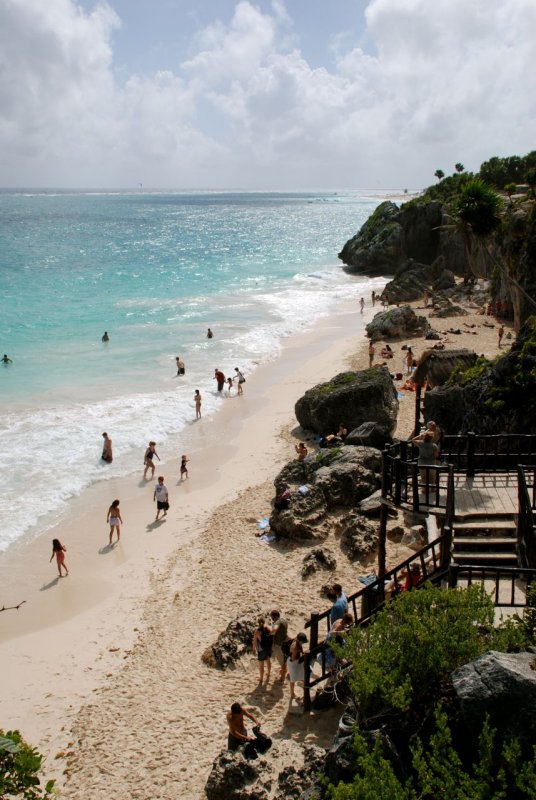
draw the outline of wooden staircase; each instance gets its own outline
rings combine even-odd
[[[501,567],[500,566],[516,567],[518,560],[516,523],[513,515],[503,514],[486,514],[471,513],[454,516],[452,559],[454,563],[472,565]]]

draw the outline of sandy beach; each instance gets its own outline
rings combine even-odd
[[[235,699],[252,707],[275,742],[295,741],[329,745],[339,711],[303,716],[288,713],[288,687],[273,681],[266,687],[258,687],[256,661],[247,656],[232,669],[219,673],[200,662],[202,653],[236,615],[249,610],[279,607],[288,620],[291,633],[299,631],[312,610],[326,607],[318,592],[327,580],[338,579],[349,593],[356,589],[358,576],[372,571],[375,563],[353,564],[342,554],[335,539],[326,543],[337,555],[336,574],[318,573],[303,582],[299,569],[308,546],[261,542],[256,523],[270,511],[274,476],[293,455],[297,432],[292,406],[306,389],[345,369],[368,366],[365,324],[377,312],[368,303],[362,316],[353,304],[343,303],[312,330],[286,339],[280,357],[248,376],[243,397],[231,396],[216,416],[193,423],[189,437],[190,479],[179,482],[180,454],[164,454],[156,473],[165,475],[172,505],[166,521],[154,524],[153,481],[143,481],[140,458],[140,474],[94,486],[70,505],[68,525],[30,542],[13,546],[0,563],[4,606],[27,602],[18,610],[1,613],[1,655],[3,682],[0,718],[5,729],[18,727],[26,738],[47,755],[45,774],[58,780],[62,798],[96,798],[201,798],[211,763],[226,741],[225,710]],[[459,326],[463,334],[447,336],[449,348],[467,347],[491,357],[498,352],[496,329],[482,325],[490,320],[471,313],[466,316],[432,321],[437,331]],[[114,497],[120,498],[124,522],[120,545],[108,547],[107,508]],[[48,564],[53,535],[67,545],[68,578],[56,579],[56,564]],[[401,393],[398,436],[410,435],[414,416],[413,393]],[[390,370],[404,372],[401,343],[395,343]],[[391,542],[389,561],[401,561],[409,551]],[[428,344],[422,338],[410,340],[417,359]]]

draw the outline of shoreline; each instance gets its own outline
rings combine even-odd
[[[61,796],[82,800],[85,786],[92,785],[94,797],[146,797],[147,781],[155,798],[200,797],[211,763],[225,742],[224,708],[236,699],[254,707],[273,737],[329,745],[339,712],[314,715],[305,721],[288,713],[288,689],[275,685],[258,692],[255,661],[246,656],[224,674],[207,667],[199,661],[204,650],[239,612],[280,606],[296,633],[313,609],[326,605],[319,597],[320,585],[335,578],[351,589],[358,575],[372,571],[375,557],[363,565],[345,560],[333,535],[328,543],[337,555],[337,570],[302,580],[298,572],[308,545],[264,544],[256,537],[256,521],[269,512],[274,479],[280,468],[294,456],[295,427],[292,405],[305,390],[345,369],[362,369],[368,365],[368,342],[363,325],[381,308],[367,306],[364,316],[347,300],[312,329],[286,339],[280,357],[248,377],[243,398],[232,397],[214,418],[199,427],[200,449],[190,451],[190,480],[177,487],[178,460],[169,461],[163,470],[173,503],[168,521],[155,529],[150,522],[154,513],[140,475],[93,487],[75,502],[72,511],[84,569],[75,568],[70,576],[44,592],[33,591],[32,621],[21,626],[22,611],[2,614],[3,629],[10,637],[2,646],[5,668],[2,724],[20,728],[24,736],[46,755],[45,775],[67,782]],[[121,546],[102,554],[94,551],[109,540],[104,518],[112,495],[120,497],[125,522]],[[48,544],[44,552],[19,553],[11,577],[27,585],[47,572]],[[478,337],[466,330],[450,346],[470,346],[490,356],[497,353],[495,330],[479,326]],[[413,396],[402,395],[396,435],[408,436],[413,419]],[[409,553],[405,548],[390,541],[390,559],[397,563]],[[139,730],[148,726],[152,741],[140,756]],[[128,739],[121,754],[110,753],[106,742]],[[417,357],[429,343],[413,338],[412,345]],[[434,320],[433,328],[450,328],[453,320]],[[390,369],[399,371],[399,342]],[[483,318],[470,315],[459,320],[481,323]],[[76,592],[83,593],[85,607],[76,604]],[[162,775],[147,772],[155,762]],[[169,789],[160,783],[167,774]],[[203,744],[198,740],[201,723]]]

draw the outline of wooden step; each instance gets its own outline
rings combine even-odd
[[[497,519],[475,519],[467,521],[454,521],[454,530],[510,530],[515,533],[517,529],[516,523],[510,519],[497,520]]]
[[[454,546],[459,545],[481,545],[489,547],[498,546],[514,545],[518,542],[515,537],[478,536],[462,537],[455,535],[453,541]]]
[[[478,563],[487,562],[501,562],[505,561],[517,563],[517,555],[514,553],[502,552],[504,553],[480,552],[468,552],[464,551],[457,553],[454,550],[453,555],[453,560],[461,564],[463,564],[469,561],[477,561]]]

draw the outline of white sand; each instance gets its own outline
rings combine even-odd
[[[266,730],[276,738],[329,744],[337,713],[301,717],[288,714],[288,688],[271,681],[268,689],[258,689],[256,662],[247,658],[223,674],[200,663],[203,651],[240,611],[279,606],[297,632],[312,610],[325,608],[318,588],[337,577],[349,592],[357,589],[357,576],[371,570],[372,565],[349,564],[333,535],[326,543],[339,561],[336,574],[320,573],[304,582],[298,575],[307,546],[262,543],[256,536],[256,521],[270,512],[274,476],[293,455],[293,404],[306,389],[348,367],[352,354],[354,368],[368,363],[363,323],[373,315],[369,307],[363,317],[345,303],[310,332],[288,338],[280,358],[248,377],[243,398],[231,397],[216,416],[193,424],[192,433],[198,445],[190,450],[190,480],[177,486],[178,460],[162,464],[172,506],[166,521],[154,527],[153,482],[142,482],[141,474],[93,487],[71,505],[71,526],[11,549],[0,567],[4,605],[27,601],[21,609],[0,614],[2,682],[0,723],[6,728],[16,727],[48,756],[45,773],[63,783],[62,797],[91,798],[200,798],[213,759],[226,741],[225,710],[235,699],[250,704],[263,719]],[[106,512],[112,498],[119,496],[124,520],[121,543],[109,551]],[[479,328],[479,336],[456,337],[451,347],[470,346],[491,356],[496,350],[496,332]],[[53,535],[65,542],[70,576],[54,582],[55,564],[47,565]],[[407,436],[413,419],[413,397],[403,399],[399,427]],[[467,317],[433,323],[439,329],[483,319]],[[402,560],[408,552],[399,546],[391,546],[390,561]],[[426,344],[414,340],[411,345],[418,355]]]

